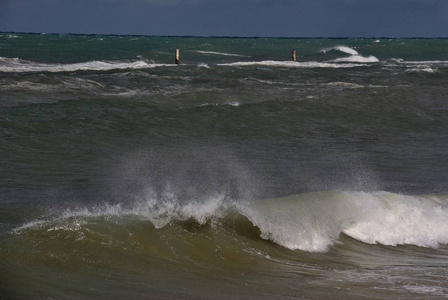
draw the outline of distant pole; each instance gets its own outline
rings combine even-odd
[[[295,62],[296,62],[296,52],[293,48],[292,55],[292,61]]]
[[[179,49],[176,49],[175,56],[175,63],[178,64],[179,64],[180,58]]]

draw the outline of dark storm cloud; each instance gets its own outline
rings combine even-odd
[[[243,36],[389,36],[395,37],[406,36],[448,36],[448,1],[444,0],[76,0],[0,0],[0,31],[58,32],[65,33],[100,33],[166,35],[210,35]]]

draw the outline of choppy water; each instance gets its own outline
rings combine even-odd
[[[0,33],[0,197],[1,235],[0,296],[7,299],[190,298],[285,299],[292,298],[319,299],[445,299],[448,291],[448,39],[256,39],[57,35]],[[174,50],[180,48],[181,65],[174,65]],[[298,63],[290,62],[292,48],[298,52]]]

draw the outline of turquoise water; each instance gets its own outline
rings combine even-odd
[[[448,39],[299,39],[52,35],[0,33],[0,174],[0,256],[0,296],[7,299],[78,298],[146,298],[345,299],[440,299],[446,296],[448,225],[448,134]],[[180,49],[181,63],[174,65],[174,49]],[[291,62],[291,50],[296,49],[299,62]]]

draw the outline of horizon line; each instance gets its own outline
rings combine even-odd
[[[440,36],[429,37],[419,36],[398,36],[394,37],[390,36],[295,36],[297,37],[289,36],[243,36],[221,35],[163,35],[141,34],[124,34],[102,33],[68,33],[48,32],[50,33],[42,32],[36,32],[14,31],[0,31],[1,34],[22,34],[45,35],[63,35],[86,36],[121,36],[144,37],[152,37],[175,38],[230,38],[239,39],[237,38],[245,39],[243,38],[256,39],[268,38],[275,39],[448,39],[448,36],[444,37]]]

